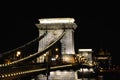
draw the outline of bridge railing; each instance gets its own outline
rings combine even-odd
[[[27,66],[23,66],[19,67],[21,66],[17,67],[14,67],[10,68],[12,67],[7,68],[9,67],[5,68],[0,68],[1,73],[0,74],[0,79],[5,79],[6,78],[20,76],[18,77],[22,76],[21,77],[24,75],[27,75],[37,73],[39,72],[39,75],[41,72],[41,75],[44,71],[44,73],[47,72],[47,68],[46,64],[41,64],[43,65],[39,64],[35,65],[37,64],[33,65],[28,66],[30,65]],[[75,68],[76,70],[78,68],[79,64],[63,64],[65,65],[61,65],[51,66],[49,67],[50,71],[61,70],[65,70],[69,69],[70,70]]]

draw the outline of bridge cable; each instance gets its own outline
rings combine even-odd
[[[20,59],[12,62],[10,63],[0,64],[0,67],[4,67],[12,65],[20,62],[26,60],[35,56],[42,55],[43,52],[45,52],[56,43],[64,36],[65,32],[64,32],[56,39],[54,39],[56,40],[51,43],[44,49],[40,51],[26,57]],[[41,53],[41,54],[40,55],[40,53]]]
[[[14,49],[8,51],[1,54],[0,57],[1,59],[4,55],[8,55],[8,54],[18,50],[26,47],[27,46],[31,45],[33,43],[42,39],[47,33],[44,33],[42,36],[38,37],[31,41],[21,46]]]

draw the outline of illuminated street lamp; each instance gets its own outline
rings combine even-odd
[[[58,48],[55,48],[55,51],[58,51]]]
[[[16,55],[18,58],[21,54],[21,52],[19,51],[17,51]]]

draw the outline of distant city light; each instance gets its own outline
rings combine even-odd
[[[39,19],[39,21],[41,24],[45,24],[58,23],[74,23],[75,19],[74,21],[74,18],[46,18],[42,19]]]

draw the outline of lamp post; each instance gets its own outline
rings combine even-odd
[[[51,50],[50,50],[48,55],[47,56],[47,61],[45,62],[47,62],[46,66],[47,64],[46,68],[47,66],[47,72],[46,70],[47,76],[47,80],[48,80],[50,74],[50,70],[51,58]]]

